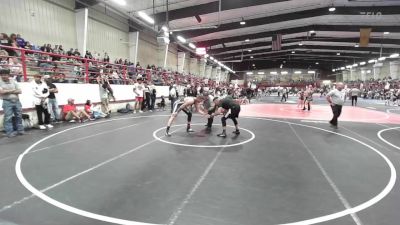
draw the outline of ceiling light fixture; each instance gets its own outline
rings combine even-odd
[[[251,56],[249,57],[252,59],[255,57]]]
[[[248,52],[252,52],[251,48],[250,50],[249,48]]]
[[[317,65],[319,65],[319,62],[314,63]]]
[[[214,57],[210,56],[210,60],[214,60]]]
[[[374,59],[372,59],[367,62],[369,63],[375,63],[377,61]]]
[[[381,57],[377,59],[380,61],[383,61],[387,58],[385,57]]]
[[[283,75],[287,75],[289,73],[286,71],[282,71],[281,74]]]
[[[196,49],[196,47],[193,43],[189,43],[189,47],[193,48],[191,49]]]
[[[387,35],[391,34],[389,33],[391,32],[385,32],[382,34]]]
[[[275,71],[272,72],[270,72],[270,74],[275,75],[279,74]]]
[[[354,48],[355,47],[358,48],[359,46],[359,44],[355,44]]]
[[[245,42],[249,42],[250,40],[251,39],[246,39]]]
[[[301,42],[300,41],[299,46],[302,46],[304,44]]]
[[[144,12],[143,11],[139,11],[138,14],[139,16],[147,22],[151,24],[154,24],[154,19],[149,16]]]
[[[246,75],[253,75],[253,72],[247,72]]]
[[[334,7],[330,7],[329,10],[329,12],[333,12],[337,9]]]
[[[266,73],[264,72],[259,72],[256,74],[260,75],[264,75]]]
[[[367,63],[365,62],[360,62],[359,65],[365,65]]]
[[[399,57],[399,53],[395,53],[391,55],[390,54],[390,58],[395,58]]]
[[[186,39],[181,36],[178,35],[177,38],[180,42],[185,43],[186,43]]]
[[[314,74],[316,72],[314,71],[308,71],[308,74]]]
[[[340,56],[341,54],[342,53],[337,53],[336,55]]]
[[[114,2],[120,5],[125,6],[126,5],[126,1],[124,0],[113,0]]]
[[[295,51],[290,52],[293,54],[295,54]]]
[[[301,74],[303,72],[301,71],[296,71],[293,73],[297,74]]]
[[[166,26],[162,26],[162,28],[161,28],[164,32],[168,32],[168,28]]]

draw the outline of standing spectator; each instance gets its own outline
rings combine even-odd
[[[98,80],[99,88],[101,103],[101,108],[103,113],[107,114],[107,118],[111,116],[111,111],[109,107],[109,104],[110,94],[108,90],[108,85],[109,87],[108,80],[104,78],[98,77],[97,82]]]
[[[142,110],[146,107],[148,111],[152,112],[151,107],[151,91],[146,81],[145,83],[144,94],[144,98],[145,104],[142,105]]]
[[[151,95],[150,98],[151,96],[151,101],[150,110],[153,111],[154,111],[155,103],[156,99],[156,95],[157,93],[155,85],[151,82],[149,86]]]
[[[44,79],[49,89],[48,104],[49,111],[51,115],[51,119],[57,123],[60,123],[61,121],[60,115],[59,108],[55,94],[55,93],[59,93],[58,92],[57,86],[52,83],[52,79],[49,75],[46,75],[45,74]]]
[[[332,90],[327,94],[326,98],[329,103],[331,106],[333,114],[333,117],[331,121],[329,122],[333,128],[337,128],[338,126],[338,118],[341,114],[343,103],[344,105],[345,97],[345,92],[341,90],[343,90],[344,84],[342,83],[337,83],[336,87],[337,88]]]
[[[22,124],[22,107],[18,95],[21,94],[21,90],[17,82],[10,78],[10,71],[5,69],[0,69],[0,74],[1,78],[0,83],[0,97],[3,101],[2,106],[4,113],[4,129],[8,137],[13,137],[18,134],[23,135],[24,133],[24,128]],[[13,121],[13,117],[15,117],[16,127],[16,131],[14,130]]]
[[[142,78],[138,78],[137,81],[138,82],[134,84],[133,91],[135,94],[135,101],[134,112],[135,114],[138,108],[140,113],[144,112],[142,110],[141,111],[144,98],[144,86],[142,82]]]
[[[174,85],[170,86],[169,91],[169,99],[171,103],[171,113],[173,113],[174,104],[178,97],[178,92],[176,88],[176,84],[172,84]]]
[[[284,87],[282,91],[282,95],[281,102],[284,102],[282,101],[286,102],[287,100],[287,98],[288,92],[286,87]]]
[[[350,90],[352,102],[352,106],[357,106],[357,100],[359,93],[360,95],[360,90],[355,86]]]
[[[50,95],[49,89],[46,83],[42,81],[42,76],[38,74],[34,74],[34,79],[31,83],[33,92],[35,108],[37,113],[38,121],[39,125],[39,129],[44,130],[47,128],[50,129],[54,127],[50,124],[50,115],[48,111],[48,99],[49,93]],[[43,119],[43,115],[44,117],[44,122]]]

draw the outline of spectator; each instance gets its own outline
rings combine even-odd
[[[138,108],[139,110],[140,113],[144,112],[140,109],[142,109],[142,105],[144,98],[144,88],[145,88],[142,82],[142,78],[138,78],[137,81],[138,82],[134,84],[133,92],[135,93],[135,101],[134,112],[135,114]]]
[[[174,104],[178,97],[178,92],[176,88],[176,86],[174,83],[171,87],[170,85],[169,92],[169,99],[171,103],[171,113],[173,113],[173,110]]]
[[[148,111],[152,112],[151,108],[150,104],[151,106],[151,92],[149,87],[146,81],[144,85],[145,86],[144,91],[144,98],[145,104],[142,105],[142,111],[145,108],[147,108]]]
[[[98,77],[97,79],[99,87],[100,96],[101,102],[101,108],[103,113],[106,114],[107,114],[107,118],[111,116],[111,111],[109,107],[109,100],[111,96],[110,97],[109,88],[110,88],[109,85],[108,80],[104,78]]]
[[[45,81],[49,89],[48,104],[49,111],[51,116],[51,119],[53,122],[60,123],[62,122],[60,116],[59,108],[55,94],[58,93],[58,89],[57,89],[56,85],[53,84],[52,79],[49,75],[45,75],[44,78]]]
[[[21,94],[21,90],[17,82],[10,78],[10,71],[5,69],[0,69],[0,74],[1,78],[0,83],[0,97],[3,101],[2,106],[4,113],[4,129],[6,134],[9,138],[14,137],[18,134],[23,136],[24,132],[24,128],[22,124],[22,107],[18,95]],[[15,119],[16,127],[13,126],[13,116]]]
[[[102,118],[108,117],[106,116],[108,115],[102,112],[100,107],[93,103],[93,105],[90,100],[87,100],[85,104],[85,112],[93,117],[89,120],[92,120]]]
[[[151,97],[150,95],[151,100],[150,109],[152,111],[154,111],[155,104],[157,91],[156,92],[156,88],[154,84],[150,82],[149,89],[150,89]]]
[[[75,49],[72,55],[78,57],[82,56],[81,55],[81,53],[77,50],[79,49]],[[72,49],[71,48],[71,50],[72,50]]]
[[[18,34],[16,36],[16,40],[17,46],[21,48],[25,48],[27,44],[27,42],[25,42],[25,40],[20,36],[22,35]]]
[[[10,61],[9,66],[11,74],[17,82],[21,82],[22,73],[23,73],[22,69],[22,65],[19,62],[17,58],[11,58]]]
[[[42,76],[38,74],[34,74],[34,79],[31,83],[33,92],[35,108],[37,113],[38,121],[39,125],[39,129],[44,130],[53,128],[53,127],[50,123],[50,115],[48,111],[48,99],[49,93],[50,95],[49,89],[46,83],[42,81]],[[44,122],[43,119],[43,115],[44,117]]]
[[[7,34],[3,33],[1,33],[0,36],[0,44],[5,46],[12,47],[17,47],[15,43],[14,44],[10,38],[9,38]],[[14,50],[10,49],[6,48],[8,49],[5,49],[5,50],[8,54],[10,56],[16,56],[16,52]]]
[[[68,98],[68,104],[64,105],[63,110],[63,118],[67,121],[72,122],[76,122],[76,120],[83,123],[84,122],[85,122],[91,118],[89,114],[88,114],[83,110],[77,110],[76,106],[74,103],[74,99],[70,98],[69,100]],[[85,118],[87,119],[84,119]]]
[[[160,112],[161,110],[165,111],[165,100],[163,95],[162,94],[161,98],[159,110]]]

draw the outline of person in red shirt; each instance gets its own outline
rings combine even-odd
[[[63,106],[63,116],[65,120],[71,122],[75,122],[75,120],[77,120],[81,122],[85,122],[91,118],[90,115],[83,110],[77,110],[76,106],[74,103],[74,99],[70,99],[72,98],[68,99],[68,104]]]

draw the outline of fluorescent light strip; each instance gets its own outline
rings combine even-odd
[[[365,65],[367,63],[365,62],[360,62],[359,65]]]
[[[113,0],[114,2],[120,5],[125,6],[126,5],[126,1],[124,0]]]
[[[253,72],[247,72],[246,75],[253,75]]]
[[[186,39],[181,36],[178,35],[177,38],[180,42],[185,43],[186,43]]]
[[[260,75],[264,75],[266,73],[264,72],[259,72],[256,74]]]
[[[399,53],[395,53],[391,55],[390,54],[390,58],[395,58],[399,57]]]
[[[301,71],[296,71],[293,73],[297,74],[301,74],[303,72]]]
[[[151,24],[154,24],[154,19],[147,15],[145,12],[141,11],[137,13],[139,14],[138,15],[147,22]]]
[[[192,47],[190,48],[196,49],[196,47],[193,43],[189,43],[189,47]]]

